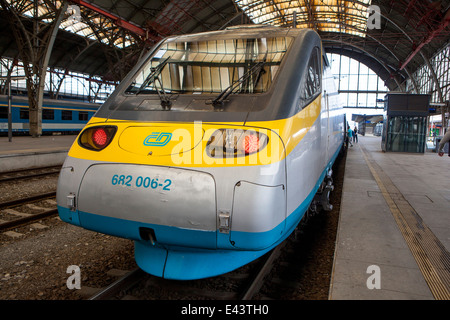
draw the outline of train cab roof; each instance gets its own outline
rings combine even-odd
[[[313,29],[297,29],[268,26],[245,26],[230,27],[224,30],[170,37],[163,40],[141,59],[97,113],[97,117],[111,119],[145,121],[189,121],[236,122],[274,120],[290,117],[298,111],[298,107],[307,102],[301,101],[305,79],[308,75],[308,64],[311,64],[311,56],[316,55],[315,69],[321,68],[321,39]]]

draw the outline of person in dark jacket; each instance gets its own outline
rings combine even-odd
[[[450,142],[450,129],[449,129],[442,139],[439,144],[438,150],[438,154],[441,158],[444,154],[444,150],[443,152],[444,147],[447,142]],[[449,158],[450,156],[450,145],[449,147]]]

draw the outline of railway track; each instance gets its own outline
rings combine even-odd
[[[183,299],[196,300],[278,300],[327,300],[332,267],[344,172],[345,158],[340,157],[334,170],[335,191],[331,195],[330,200],[333,205],[333,212],[322,212],[302,220],[296,230],[282,243],[273,250],[259,259],[232,272],[216,277],[206,279],[189,281],[175,281],[163,279],[149,275],[139,269],[134,270],[104,289],[99,289],[98,293],[89,298],[95,300],[112,299],[179,300]]]
[[[212,278],[200,280],[186,281],[175,281],[163,279],[146,274],[145,272],[138,268],[127,273],[122,277],[105,288],[102,289],[88,299],[91,300],[137,299],[141,299],[143,296],[133,296],[133,292],[137,292],[136,287],[143,284],[147,289],[151,287],[164,288],[163,291],[171,292],[171,295],[189,296],[192,300],[249,300],[253,299],[265,282],[266,278],[272,270],[274,265],[288,242],[285,241],[270,252],[250,264],[227,274]],[[157,299],[166,298],[157,295],[145,295],[144,299]],[[225,290],[216,284],[220,282],[229,284]],[[251,269],[249,271],[242,269]]]
[[[28,169],[19,170],[7,172],[0,172],[0,183],[5,182],[17,180],[27,179],[41,177],[55,174],[59,174],[60,170],[61,170],[61,166],[46,166],[48,167],[43,167]]]
[[[22,197],[6,201],[0,202],[0,232],[21,226],[57,214],[56,199],[56,191],[50,191],[26,197]],[[61,166],[49,166],[45,167],[35,168],[0,173],[0,184],[7,187],[23,181],[26,179],[41,179],[47,176],[53,176],[59,173]],[[28,183],[24,184],[24,191],[31,192],[26,188],[34,188],[28,187]]]
[[[42,219],[54,215],[58,213],[56,205],[56,192],[49,192],[25,198],[17,199],[0,203],[0,232]]]

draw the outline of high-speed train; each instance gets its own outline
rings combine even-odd
[[[44,133],[49,132],[80,132],[94,114],[99,109],[99,104],[81,102],[77,101],[64,100],[44,99],[42,111],[42,130]],[[13,96],[11,106],[12,132],[29,132],[29,105],[27,96]],[[0,95],[0,134],[8,132],[8,96]]]
[[[58,211],[63,221],[102,233],[134,240],[136,263],[146,272],[163,278],[184,280],[204,278],[223,274],[246,264],[276,247],[294,230],[311,205],[321,204],[330,210],[327,196],[332,189],[331,168],[344,142],[344,117],[321,40],[316,31],[263,26],[240,26],[218,31],[169,37],[157,44],[132,70],[89,122],[71,147],[60,174],[57,191]]]

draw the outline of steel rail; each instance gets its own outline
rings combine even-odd
[[[54,174],[58,174],[60,172],[58,171],[56,172],[51,172],[39,173],[31,174],[24,176],[20,176],[10,177],[0,178],[0,182],[5,182],[14,180],[18,180],[32,178]]]
[[[4,222],[0,223],[0,231],[2,231],[13,228],[32,221],[39,220],[46,217],[58,214],[58,210],[56,209],[51,209],[49,210],[35,214],[30,214],[29,216],[23,217],[9,221]]]
[[[259,271],[244,292],[240,300],[248,300],[252,299],[255,294],[259,291],[262,286],[264,282],[264,278],[269,274],[273,267],[273,264],[280,255],[282,250],[286,244],[286,240],[279,245],[274,249],[273,249],[269,255],[266,259]]]
[[[0,203],[0,208],[6,208],[23,204],[34,201],[48,199],[46,198],[56,197],[56,192],[47,192],[49,193],[45,193],[37,195],[24,198],[7,201]]]
[[[122,290],[125,290],[133,286],[137,282],[145,275],[144,271],[139,268],[136,268],[126,274],[122,277],[89,298],[88,300],[106,300],[110,299],[116,295]]]

